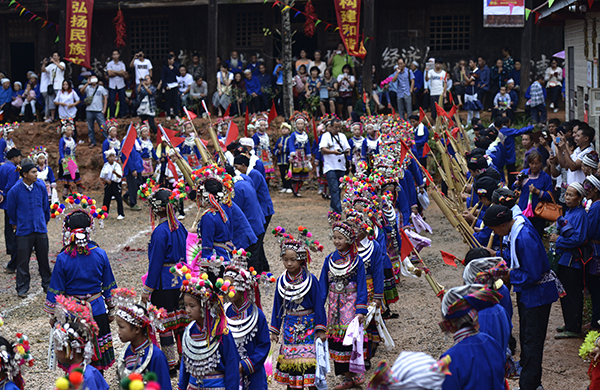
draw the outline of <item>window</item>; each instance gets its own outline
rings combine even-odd
[[[131,19],[129,36],[131,40],[132,53],[136,53],[142,49],[146,58],[155,61],[159,61],[167,54],[169,47],[169,17],[162,16],[158,17],[142,17]]]
[[[431,51],[466,51],[470,50],[470,15],[444,15],[440,16],[430,16],[429,40],[429,44]]]
[[[35,33],[32,27],[31,23],[24,19],[11,20],[12,19],[8,21],[9,30],[9,38],[13,40],[13,41],[18,40],[18,41],[35,39]]]
[[[262,46],[264,39],[264,34],[262,30],[264,23],[263,12],[238,12],[236,18],[235,35],[236,47],[251,47]]]

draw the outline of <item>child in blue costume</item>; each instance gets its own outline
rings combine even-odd
[[[307,131],[308,125],[308,118],[306,114],[299,112],[295,112],[292,119],[292,123],[295,130],[289,137],[287,146],[290,153],[290,161],[292,165],[292,189],[295,197],[301,196],[299,192],[304,182],[308,180],[310,171],[312,167],[310,160],[311,157],[310,142]]]
[[[179,376],[178,389],[183,390],[209,389],[239,390],[240,384],[240,358],[233,335],[227,324],[227,320],[223,306],[221,294],[230,293],[235,294],[235,288],[225,289],[220,288],[224,285],[223,279],[217,277],[207,269],[215,268],[211,265],[212,259],[203,259],[203,265],[198,272],[194,272],[180,263],[174,270],[175,274],[182,276],[185,280],[181,290],[187,314],[192,321],[186,328],[182,340],[182,356]]]
[[[135,146],[136,149],[139,153],[142,160],[143,166],[143,170],[141,174],[144,179],[152,176],[154,172],[153,161],[156,157],[154,149],[154,146],[150,137],[150,131],[148,121],[144,121],[137,126],[137,130],[138,138],[136,139]]]
[[[231,252],[233,249],[233,230],[231,210],[230,207],[223,207],[231,205],[231,198],[233,191],[233,186],[232,177],[222,168],[215,165],[210,165],[197,170],[198,182],[197,201],[204,210],[197,225],[198,238],[202,240],[202,247],[201,258],[206,259],[212,257],[214,253],[216,257],[222,257],[223,264],[229,264]]]
[[[479,311],[479,331],[487,334],[497,341],[506,355],[510,357],[510,352],[507,353],[512,327],[512,323],[510,319],[509,314],[504,307],[503,301],[507,296],[510,304],[510,293],[500,278],[508,275],[508,268],[502,258],[498,257],[482,257],[484,258],[473,259],[467,264],[463,272],[463,280],[466,285],[473,284],[483,284],[496,291],[502,296],[499,300],[499,304]]]
[[[113,299],[116,309],[115,314],[119,337],[125,345],[117,360],[117,376],[119,381],[133,373],[144,375],[149,372],[155,373],[162,390],[168,390],[172,389],[167,358],[159,348],[156,337],[157,328],[160,323],[160,316],[165,314],[163,310],[159,310],[151,304],[147,309],[136,303],[137,299],[134,289],[120,288],[113,291]]]
[[[225,305],[225,313],[228,319],[228,325],[236,344],[240,359],[240,367],[241,381],[247,390],[262,390],[268,388],[264,364],[270,350],[271,344],[268,325],[260,304],[260,294],[258,281],[247,268],[246,258],[248,253],[242,249],[238,249],[235,253],[231,265],[226,268],[224,279],[230,282],[235,289],[235,293]],[[264,278],[268,278],[265,273]]]
[[[372,157],[377,154],[379,154],[379,148],[380,138],[378,137],[377,130],[374,122],[367,122],[365,125],[367,135],[362,143],[361,148],[361,160],[366,161],[368,165],[368,167],[372,167]]]
[[[309,250],[317,250],[322,251],[323,247],[316,241],[309,240],[311,234],[304,228],[299,228],[299,236],[296,240],[282,228],[278,227],[272,231],[279,238],[281,251],[280,256],[286,271],[277,279],[270,329],[272,343],[276,344],[281,340],[274,377],[277,382],[292,389],[315,388],[316,360],[315,341],[317,337],[324,341],[326,340],[327,318],[325,312],[325,304],[318,279],[307,269],[311,259]]]
[[[160,320],[162,327],[159,333],[161,348],[167,358],[170,368],[173,372],[178,365],[181,348],[181,335],[188,322],[188,318],[180,303],[179,291],[182,281],[170,272],[170,268],[185,258],[187,231],[183,225],[175,218],[174,204],[175,200],[170,199],[172,192],[167,189],[153,187],[154,183],[150,179],[139,191],[140,197],[148,201],[151,209],[151,216],[153,229],[148,249],[149,264],[147,277],[144,283],[142,297],[143,302],[150,302],[157,307],[166,309],[166,315]],[[154,229],[155,219],[157,219],[158,224]]]
[[[33,358],[30,353],[30,347],[27,336],[22,334],[18,334],[13,344],[0,335],[0,349],[3,354],[0,360],[0,387],[4,390],[24,390],[25,384],[22,375],[23,367],[26,363],[31,367],[34,363]],[[23,352],[18,352],[21,347]]]
[[[47,294],[44,310],[52,316],[56,316],[57,295],[64,295],[89,304],[95,322],[99,328],[99,332],[97,336],[98,352],[92,365],[102,372],[112,366],[115,360],[110,325],[113,306],[111,293],[117,287],[108,257],[105,251],[91,241],[89,236],[93,229],[93,217],[82,209],[78,209],[65,216],[63,223],[63,243],[64,247],[57,257]]]
[[[267,183],[275,179],[275,172],[272,159],[271,149],[269,136],[267,133],[269,126],[268,117],[264,114],[258,114],[255,121],[255,125],[256,131],[252,137],[254,141],[255,146],[254,150],[255,154],[262,163],[264,167],[264,177]]]
[[[117,156],[120,156],[121,142],[118,138],[118,122],[114,119],[108,119],[102,129],[103,134],[106,134],[106,138],[102,144],[102,150],[103,154],[108,150],[112,149],[115,150]],[[105,162],[107,162],[106,157],[103,157]]]
[[[94,340],[98,333],[99,329],[89,309],[89,305],[82,305],[76,299],[58,295],[56,299],[55,318],[53,322],[53,329],[50,341],[52,347],[49,360],[53,369],[57,360],[66,373],[70,373],[75,369],[83,370],[83,383],[81,388],[92,390],[109,390],[109,386],[102,375],[91,363],[97,356],[98,351],[94,346]]]
[[[364,263],[358,255],[357,246],[358,232],[352,223],[337,221],[332,224],[333,240],[336,250],[325,259],[321,273],[320,282],[323,301],[328,301],[328,334],[330,355],[334,362],[335,374],[343,376],[343,382],[335,388],[343,389],[358,386],[364,383],[364,375],[357,375],[350,372],[349,365],[353,346],[344,346],[342,342],[345,336],[347,327],[356,316],[362,323],[367,312],[368,296]],[[335,218],[330,218],[331,222]]]
[[[500,294],[482,285],[475,284],[451,288],[445,294],[441,305],[442,313],[444,320],[439,324],[443,331],[453,334],[454,345],[441,356],[444,357],[449,355],[451,359],[449,369],[452,375],[447,376],[442,387],[443,390],[474,390],[478,389],[499,390],[505,390],[504,370],[505,354],[498,342],[488,335],[478,331],[478,312],[488,308],[499,302]]]
[[[75,184],[79,193],[82,192],[80,173],[75,158],[75,151],[77,144],[73,137],[72,138],[75,127],[73,119],[69,118],[70,119],[61,119],[61,124],[60,128],[63,135],[59,142],[59,170],[57,180],[63,184],[63,199],[67,196],[71,187],[71,183]],[[68,168],[71,161],[71,170],[75,170],[74,179]]]
[[[48,161],[48,154],[44,146],[33,148],[29,156],[29,157],[33,162],[36,166],[38,170],[38,179],[44,181],[48,194],[49,201],[51,198],[52,190],[56,188],[56,181],[53,169],[49,166]]]
[[[193,169],[197,169],[202,161],[200,152],[197,146],[195,141],[196,135],[193,130],[193,126],[191,122],[185,119],[181,125],[181,130],[182,134],[185,138],[184,142],[177,147],[180,153],[184,159],[188,162],[189,166]]]

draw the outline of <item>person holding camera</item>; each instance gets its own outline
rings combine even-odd
[[[331,120],[327,125],[327,132],[323,134],[318,148],[323,156],[323,172],[327,179],[328,186],[330,190],[331,200],[330,206],[332,210],[340,214],[342,213],[339,184],[339,180],[346,174],[346,157],[350,152],[350,146],[344,134],[341,130],[342,126],[340,120],[336,118]]]
[[[134,57],[130,63],[130,67],[135,69],[135,85],[141,85],[146,77],[147,76],[153,77],[153,69],[152,62],[144,56],[144,52],[140,50],[140,51],[136,53]]]
[[[41,69],[42,73],[41,90],[45,103],[45,123],[51,123],[55,117],[55,106],[54,101],[56,94],[56,92],[61,90],[64,78],[65,66],[66,66],[64,62],[60,61],[60,57],[58,52],[54,52],[52,56],[43,60]]]
[[[107,97],[108,93],[104,87],[98,83],[98,79],[96,76],[92,76],[79,86],[80,91],[85,94],[84,104],[86,105],[86,119],[88,127],[88,134],[90,141],[89,149],[96,146],[96,142],[94,130],[94,123],[97,122],[101,130],[106,121],[105,116],[108,101]]]

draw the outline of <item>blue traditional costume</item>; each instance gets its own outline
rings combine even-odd
[[[304,181],[308,180],[310,171],[312,168],[310,161],[310,156],[311,154],[309,137],[306,130],[308,125],[308,120],[304,113],[296,112],[293,117],[292,122],[295,130],[289,137],[287,147],[290,153],[290,161],[292,165],[292,189],[297,196]]]
[[[323,301],[328,301],[328,315],[327,319],[329,344],[331,357],[334,361],[335,375],[342,375],[350,371],[349,366],[353,346],[344,346],[342,342],[349,324],[357,314],[366,315],[368,300],[367,287],[364,263],[358,255],[356,245],[357,235],[356,228],[345,222],[334,222],[332,228],[334,232],[338,232],[344,236],[349,246],[348,251],[341,253],[337,250],[326,257],[321,273],[320,282]]]
[[[240,308],[234,303],[225,304],[225,313],[228,319],[228,325],[235,341],[240,358],[240,362],[244,371],[241,379],[242,387],[249,390],[262,390],[268,387],[264,364],[271,347],[268,324],[260,306],[260,294],[257,281],[251,272],[247,270],[246,251],[238,250],[235,255],[231,265],[227,267],[224,275],[225,279],[230,280],[235,289],[236,293],[243,293],[243,302]]]
[[[131,326],[141,328],[147,338],[140,345],[134,346],[130,342],[126,342],[124,347],[119,356],[117,362],[117,376],[119,381],[133,373],[144,375],[149,372],[155,373],[162,390],[168,390],[172,389],[167,359],[165,355],[158,346],[156,338],[157,328],[160,322],[160,316],[164,314],[152,305],[147,309],[140,305],[136,304],[136,293],[131,289],[122,288],[116,289],[113,293],[113,301],[115,305],[116,311],[115,315],[130,324]]]
[[[31,348],[27,336],[23,334],[17,334],[12,343],[3,337],[0,337],[0,349],[2,349],[2,357],[0,360],[0,387],[3,390],[24,390],[25,386],[22,374],[24,365],[33,366],[34,360],[30,353]]]
[[[592,329],[597,329],[600,325],[599,321],[600,317],[600,242],[600,199],[595,199],[588,208],[588,240],[591,246],[592,251],[591,258],[586,267],[587,286],[592,298],[592,312],[591,325]],[[594,188],[598,193],[600,190],[600,179],[598,174],[587,176],[584,182],[584,187],[588,193],[588,197],[591,201],[594,198],[589,194]]]
[[[136,128],[138,137],[136,140],[135,145],[136,150],[139,152],[143,165],[142,177],[147,178],[152,176],[154,172],[153,161],[156,157],[153,144],[149,135],[150,133],[148,121],[144,121]],[[144,132],[147,134],[144,137]]]
[[[453,331],[454,345],[441,356],[450,356],[451,360],[449,368],[452,375],[447,376],[442,388],[444,390],[475,390],[479,389],[504,390],[505,386],[504,374],[505,354],[498,342],[488,335],[478,331],[478,312],[499,302],[500,296],[497,292],[482,285],[475,284],[451,288],[447,291],[442,301],[442,314],[445,320],[439,323],[443,331]]]
[[[289,189],[291,192],[291,186],[290,181],[291,177],[288,179],[287,175],[288,173],[290,163],[289,156],[288,142],[290,135],[282,136],[278,138],[273,149],[273,153],[277,159],[277,163],[282,181],[282,189],[285,190]],[[286,126],[291,129],[288,123],[283,122],[282,127]]]
[[[316,358],[315,341],[317,331],[326,332],[327,317],[325,313],[325,304],[318,279],[307,270],[310,259],[308,248],[323,250],[316,240],[310,243],[307,239],[308,233],[302,229],[300,239],[296,240],[286,234],[283,229],[279,228],[274,231],[280,237],[281,257],[285,255],[288,250],[296,253],[296,260],[301,262],[302,266],[298,274],[291,276],[286,271],[278,278],[272,313],[270,332],[279,337],[282,333],[282,343],[279,349],[274,377],[277,382],[294,389],[301,389],[315,386]]]
[[[184,121],[182,125],[182,133],[185,137],[184,142],[177,147],[177,148],[182,156],[187,162],[192,169],[196,169],[200,167],[202,161],[200,151],[196,143],[196,134],[192,130],[192,124],[188,121]],[[190,132],[186,131],[188,125],[190,129]]]
[[[109,135],[112,129],[118,130],[118,122],[114,119],[108,119],[105,124],[102,128],[103,133],[105,133],[107,137],[102,144],[102,151],[103,155],[104,163],[108,162],[104,153],[109,150],[113,149],[118,157],[120,156],[121,146],[121,142],[117,137],[113,138]]]
[[[232,218],[231,222],[233,227],[233,245],[237,248],[247,249],[252,245],[256,243],[258,239],[246,217],[237,204],[231,203],[230,211]]]
[[[265,178],[268,183],[271,180],[275,179],[275,172],[272,159],[269,136],[266,132],[269,125],[268,122],[268,118],[259,114],[259,115],[254,122],[257,130],[252,137],[254,141],[255,146],[254,148],[255,154],[264,165],[265,174]]]
[[[112,291],[117,287],[108,257],[105,251],[89,240],[89,235],[93,229],[93,218],[86,212],[82,210],[76,210],[64,217],[63,226],[64,249],[57,257],[47,294],[44,309],[50,316],[56,316],[55,308],[57,303],[56,298],[59,294],[71,297],[79,302],[84,302],[89,305],[93,317],[99,328],[99,333],[96,338],[96,358],[91,365],[100,370],[105,370],[112,366],[115,361],[112,338],[108,316],[108,312],[112,311],[113,305],[111,297]]]
[[[186,258],[186,251],[187,230],[175,217],[174,204],[175,200],[171,200],[171,191],[163,188],[150,188],[153,183],[149,180],[140,190],[141,197],[149,201],[151,209],[152,226],[156,214],[159,218],[158,225],[153,229],[148,249],[149,264],[147,277],[144,282],[143,290],[146,297],[150,295],[150,302],[157,307],[164,308],[167,312],[165,317],[161,319],[162,328],[159,333],[161,348],[167,358],[171,370],[176,369],[181,351],[181,335],[188,322],[187,314],[180,304],[179,292],[182,282],[180,278],[170,272],[171,267]]]
[[[59,169],[58,180],[64,184],[65,188],[62,195],[66,195],[67,191],[66,187],[70,183],[75,183],[78,187],[81,181],[79,169],[76,162],[75,155],[75,151],[77,144],[73,138],[63,135],[59,141]],[[69,129],[73,130],[75,125],[72,119],[61,119],[61,132],[63,134]]]
[[[93,359],[97,357],[97,351],[93,346],[95,338],[98,334],[99,325],[95,321],[88,305],[82,303],[74,298],[57,295],[56,299],[55,314],[56,320],[54,324],[50,341],[51,347],[49,361],[53,369],[58,355],[54,351],[64,351],[64,355],[67,361],[59,362],[65,371],[74,367],[68,367],[70,361],[76,361],[82,358],[82,363],[77,367],[83,370],[83,382],[80,388],[92,390],[109,390],[109,387],[102,375],[94,366],[90,365]]]

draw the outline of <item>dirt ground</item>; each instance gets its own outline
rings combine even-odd
[[[387,326],[394,338],[396,346],[392,351],[379,350],[373,362],[374,368],[381,359],[393,362],[402,350],[422,351],[437,357],[452,345],[452,337],[441,332],[437,324],[440,320],[440,303],[424,278],[403,278],[399,287],[401,300],[392,309],[400,314],[400,319],[387,321]],[[25,378],[28,389],[52,390],[55,378],[62,372],[49,372],[46,363],[49,333],[48,317],[42,310],[44,299],[37,269],[34,255],[31,262],[32,284],[29,296],[25,299],[20,299],[16,296],[14,275],[0,274],[0,312],[6,324],[0,330],[1,335],[8,337],[20,331],[28,335],[32,345],[32,352],[37,361],[34,367],[26,371]],[[118,285],[134,287],[140,293],[142,284],[139,277],[147,271],[147,245],[151,234],[148,208],[144,203],[142,212],[126,211],[126,218],[121,221],[111,218],[106,220],[103,227],[97,226],[93,239],[108,252]],[[334,249],[329,239],[327,217],[328,205],[314,190],[304,191],[302,198],[294,198],[288,194],[272,193],[276,213],[271,221],[271,227],[282,226],[289,230],[301,225],[308,227],[325,246],[325,253],[314,256],[311,271],[319,276],[325,255]],[[555,303],[552,309],[545,351],[543,382],[545,389],[585,389],[588,383],[587,372],[588,363],[582,361],[577,355],[581,340],[554,341],[555,327],[562,324],[562,316],[559,303]],[[433,227],[432,246],[421,251],[423,258],[440,284],[447,288],[462,284],[462,265],[456,269],[443,263],[440,254],[441,249],[462,258],[468,249],[460,237],[448,224],[434,203],[425,213],[427,222]],[[266,235],[265,249],[274,274],[278,277],[284,269],[278,258],[278,244],[271,235]],[[49,234],[51,258],[55,258],[60,246],[60,223],[52,219],[49,224]],[[266,316],[270,320],[273,289],[270,295],[263,293],[263,305]],[[115,369],[111,368],[105,375],[112,389],[117,389]],[[188,229],[194,220],[193,204],[187,203],[188,213],[184,223]],[[122,345],[118,338],[114,322],[112,326],[115,350],[119,351]],[[4,238],[0,237],[0,255],[5,264],[9,258],[5,253]],[[518,340],[518,314],[515,306],[513,333]],[[331,387],[338,382],[331,373],[328,380]],[[269,388],[280,390],[284,388],[273,383]],[[511,389],[518,387],[517,381],[510,381]],[[100,193],[88,193],[96,199],[100,199]]]

